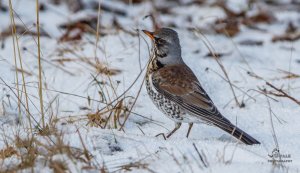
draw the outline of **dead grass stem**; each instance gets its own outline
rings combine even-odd
[[[233,87],[231,80],[229,78],[228,73],[227,73],[225,68],[223,64],[221,62],[218,57],[215,53],[215,51],[209,40],[207,38],[200,30],[195,30],[196,35],[198,36],[202,36],[203,38],[203,42],[207,48],[211,53],[213,55],[214,59],[217,63],[223,72],[230,86],[230,88],[234,97],[234,99],[236,103],[240,108],[241,106],[241,105],[238,100],[234,90]]]
[[[43,92],[42,87],[43,89],[42,72],[41,55],[41,51],[40,34],[40,29],[39,12],[39,0],[36,0],[36,19],[37,35],[38,33],[37,39],[38,43],[37,47],[38,51],[38,73],[39,89],[40,105],[40,109],[42,122],[42,126],[45,127],[45,117],[44,113],[43,96]]]
[[[14,46],[14,53],[15,55],[15,50],[17,48],[19,60],[20,70],[22,77],[22,85],[24,92],[25,95],[26,111],[27,109],[26,113],[29,123],[30,128],[32,134],[32,125],[31,118],[29,110],[30,110],[29,107],[28,95],[26,85],[25,77],[24,73],[26,73],[23,67],[22,57],[21,54],[20,50],[19,41],[16,32],[16,26],[13,11],[11,0],[9,2],[11,18],[12,33]],[[19,96],[19,88],[17,87],[17,92]],[[15,61],[15,65],[17,69],[18,67]],[[16,76],[18,76],[18,72],[16,70]],[[17,86],[18,84],[18,80],[16,84]],[[15,43],[17,47],[15,48]],[[17,70],[19,71],[18,68]],[[20,114],[20,109],[19,112]],[[21,101],[21,98],[20,99]],[[19,104],[20,106],[20,103]]]

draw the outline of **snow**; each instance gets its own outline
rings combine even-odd
[[[41,43],[44,89],[44,108],[52,107],[52,109],[45,109],[48,122],[52,111],[58,119],[57,128],[64,133],[63,138],[68,145],[77,148],[83,148],[78,132],[80,132],[86,148],[93,157],[92,161],[93,169],[84,169],[85,163],[70,160],[66,154],[57,154],[51,159],[65,161],[71,172],[97,172],[103,166],[110,172],[125,172],[124,165],[139,163],[139,166],[129,167],[132,172],[276,172],[299,172],[300,162],[300,126],[296,123],[300,121],[300,106],[286,97],[277,97],[270,95],[271,99],[258,92],[260,87],[272,90],[265,81],[248,75],[247,72],[252,72],[279,88],[283,88],[290,95],[300,101],[299,78],[283,79],[288,75],[284,71],[300,75],[300,40],[292,42],[272,42],[272,36],[284,33],[289,20],[299,26],[300,14],[294,11],[275,11],[276,23],[257,25],[266,31],[250,29],[245,26],[241,26],[241,32],[233,38],[209,33],[204,35],[217,53],[226,53],[220,59],[233,83],[242,90],[235,89],[239,101],[245,104],[245,108],[240,108],[235,104],[233,95],[229,85],[224,79],[224,74],[214,59],[206,56],[209,52],[204,43],[205,39],[200,35],[188,29],[192,27],[206,28],[219,18],[227,16],[221,8],[208,5],[199,6],[195,5],[177,7],[172,5],[172,14],[162,14],[159,18],[161,23],[174,22],[180,38],[184,60],[194,72],[205,89],[223,115],[260,141],[262,145],[248,146],[241,144],[217,128],[203,124],[194,125],[189,138],[185,137],[188,127],[185,123],[170,139],[164,140],[162,136],[154,137],[160,133],[167,133],[174,127],[174,123],[155,108],[147,94],[144,85],[132,111],[137,114],[131,114],[122,131],[111,128],[103,129],[87,125],[87,113],[94,113],[106,105],[93,100],[89,103],[87,97],[101,101],[100,90],[106,95],[105,99],[112,100],[116,98],[110,87],[111,83],[117,95],[121,94],[138,78],[136,82],[126,94],[125,104],[130,107],[133,101],[132,97],[136,97],[141,86],[145,72],[140,70],[146,65],[149,58],[147,44],[151,45],[150,40],[140,33],[147,42],[137,37],[121,31],[105,35],[100,37],[96,54],[95,49],[96,36],[87,33],[78,43],[63,43],[57,42],[64,32],[58,25],[87,16],[97,16],[97,12],[88,9],[72,15],[64,3],[58,6],[44,0],[47,10],[40,13],[40,22],[42,27],[51,37],[41,37]],[[18,116],[17,99],[9,87],[15,92],[16,83],[12,36],[3,40],[4,48],[0,50],[0,86],[0,121],[2,125],[0,139],[0,148],[5,148],[7,136],[11,139],[20,131],[22,136],[26,137],[27,128],[17,122]],[[39,120],[38,70],[36,36],[18,35],[24,69],[32,75],[25,75],[27,90],[30,100],[30,112]],[[143,17],[150,13],[152,7],[149,2],[133,5],[127,5],[118,1],[103,0],[103,3],[114,5],[119,9],[126,9],[128,16],[117,16],[106,11],[101,12],[103,25],[112,27],[112,18],[116,18],[124,28],[134,33],[136,29],[152,30],[151,19]],[[16,18],[16,24],[25,25],[35,32],[35,0],[26,1],[16,0],[12,6],[23,22]],[[275,114],[272,119],[281,154],[291,154],[292,163],[285,163],[283,167],[277,167],[268,162],[269,156],[276,147],[272,134],[270,108]],[[85,62],[82,58],[95,62],[95,53],[98,60],[111,69],[117,69],[122,72],[109,78],[105,75],[98,74],[94,67]],[[13,156],[1,160],[2,169],[20,163],[20,157]],[[10,25],[9,12],[0,12],[0,32]],[[36,160],[35,168],[36,172],[49,172],[54,171],[43,163],[43,158]],[[261,46],[238,45],[242,40],[254,40],[264,42]],[[242,2],[232,1],[230,8],[238,11],[245,8]],[[95,76],[106,84],[100,88],[93,79]],[[22,109],[22,121],[28,126],[25,109]],[[194,145],[205,159],[206,167],[201,161]],[[61,63],[57,62],[58,59],[72,59]],[[19,73],[19,83],[22,83],[21,73]],[[192,15],[192,21],[185,20]],[[7,142],[13,145],[13,140]],[[5,85],[4,80],[9,86]]]

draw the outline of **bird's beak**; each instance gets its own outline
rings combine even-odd
[[[145,34],[151,38],[152,41],[154,38],[154,32],[151,32],[146,30],[142,30]]]

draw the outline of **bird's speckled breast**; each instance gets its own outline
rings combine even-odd
[[[147,69],[146,80],[146,86],[147,92],[154,104],[166,115],[174,121],[178,122],[182,122],[184,121],[184,117],[185,111],[182,109],[175,103],[166,98],[166,97],[158,92],[157,91],[153,85],[152,82],[152,74],[159,69],[164,67],[162,67],[157,65],[158,64],[154,58],[150,63]]]
[[[158,93],[151,83],[151,75],[148,76],[146,80],[146,86],[147,92],[153,102],[156,106],[158,108],[166,115],[174,121],[176,121],[180,122],[184,121],[183,115],[185,114],[184,110],[180,108],[177,104],[164,97],[162,94]]]

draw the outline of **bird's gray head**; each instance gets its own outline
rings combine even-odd
[[[181,48],[177,32],[171,29],[167,28],[162,28],[155,31],[156,32],[151,32],[144,30],[143,31],[144,33],[150,37],[154,44],[154,45],[153,49],[158,61],[163,65],[168,65],[179,64],[183,62],[182,58],[181,57]]]

